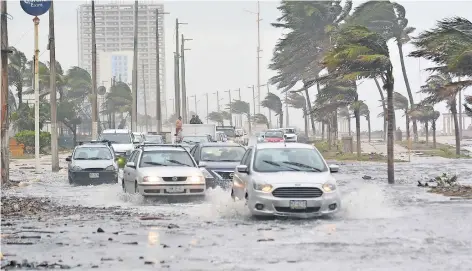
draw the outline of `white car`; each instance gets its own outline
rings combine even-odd
[[[281,128],[280,130],[284,132],[284,136],[285,142],[298,142],[298,137],[295,128]]]
[[[102,140],[110,141],[113,148],[116,156],[128,157],[134,149],[134,144],[140,141],[136,139],[131,131],[126,129],[106,129],[100,134],[99,138],[100,142]]]
[[[206,188],[205,179],[202,169],[198,167],[195,161],[187,150],[182,145],[158,144],[149,144],[145,143],[138,146],[133,152],[129,158],[124,170],[122,186],[124,192],[134,193],[138,193],[144,196],[204,196]]]
[[[254,216],[288,216],[305,218],[335,214],[341,207],[341,201],[340,192],[335,179],[331,174],[340,170],[337,165],[329,166],[315,147],[307,144],[295,143],[276,143],[268,144],[262,143],[248,148],[234,174],[232,184],[231,196],[235,199],[246,200],[250,213]]]

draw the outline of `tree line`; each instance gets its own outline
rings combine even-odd
[[[363,115],[369,121],[370,115],[367,106],[358,97],[357,86],[364,80],[375,80],[383,110],[384,128],[388,152],[388,183],[394,183],[394,151],[395,110],[401,110],[405,116],[407,138],[410,138],[410,121],[413,129],[413,140],[418,141],[418,123],[422,123],[427,131],[431,127],[434,136],[439,112],[432,107],[439,102],[446,102],[454,120],[456,143],[456,155],[460,156],[460,145],[458,113],[462,105],[457,104],[458,93],[472,83],[468,78],[472,73],[470,48],[472,47],[472,23],[464,18],[455,17],[439,20],[435,28],[423,32],[415,37],[410,36],[416,29],[408,24],[405,8],[400,4],[388,1],[368,1],[354,8],[352,1],[282,1],[278,8],[281,14],[273,26],[288,31],[277,41],[269,68],[278,73],[269,81],[276,85],[281,92],[302,93],[305,101],[303,107],[314,131],[315,121],[323,123],[323,138],[326,125],[329,138],[337,138],[337,117],[343,116],[355,119],[358,156],[360,156],[360,120]],[[407,56],[427,59],[435,63],[435,67],[427,69],[432,73],[418,91],[428,96],[421,101],[414,101],[413,94],[408,78],[408,69],[405,65],[403,47],[406,43],[411,43],[417,48]],[[388,41],[394,41],[399,54],[403,78],[402,82],[393,78],[393,67],[388,46]],[[395,91],[395,83],[404,83],[407,91],[406,96]],[[472,115],[472,98],[468,96],[464,108]],[[312,101],[311,87],[316,87],[317,93]],[[294,87],[299,83],[303,84],[300,90]]]

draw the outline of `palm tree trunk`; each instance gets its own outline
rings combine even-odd
[[[431,129],[432,127],[433,139],[433,148],[436,148],[436,120],[433,120],[432,122]]]
[[[410,128],[409,126],[410,122],[410,118],[407,110],[405,111],[406,127],[406,140],[408,141],[410,138]]]
[[[304,89],[306,97],[306,101],[308,110],[308,112],[312,112],[311,100],[310,97],[308,89],[304,84]],[[314,116],[313,118],[311,113],[310,115],[310,119],[312,128],[312,133],[314,136],[315,132],[315,127]]]
[[[367,117],[368,129],[368,141],[370,144],[371,140],[371,126],[370,113]]]
[[[283,125],[284,117],[283,108],[279,114],[279,128],[281,128],[285,125]]]
[[[248,124],[248,130],[249,130],[248,134],[251,135],[252,133],[251,121],[251,117],[250,113],[247,114]]]
[[[338,123],[337,110],[334,111],[333,119],[332,124],[333,122],[333,146],[337,148],[335,149],[338,149]]]
[[[457,107],[456,98],[454,94],[453,100],[454,99],[451,103],[451,109],[450,109],[453,116],[454,124],[454,128],[456,148],[456,156],[459,157],[460,155],[460,135],[458,118],[457,113]]]
[[[386,80],[385,84],[387,92],[387,116],[388,120],[387,139],[387,154],[388,184],[394,184],[394,125],[393,121],[394,117],[394,106],[393,101],[394,85],[394,81],[392,71],[392,67],[391,66],[385,75],[386,76]]]
[[[350,115],[347,119],[348,123],[348,131],[349,129],[348,134],[350,136],[352,136],[351,129],[351,120]]]
[[[404,80],[408,95],[409,99],[410,108],[413,109],[414,105],[415,105],[414,102],[411,89],[408,78],[404,61],[403,49],[402,48],[401,39],[397,39],[397,46],[398,48],[401,65]],[[418,138],[417,123],[415,119],[413,119],[413,125],[414,141],[417,142]]]
[[[321,122],[322,133],[321,137],[322,135],[322,141],[326,140],[325,139],[325,123],[323,122]]]
[[[309,115],[307,115],[307,107],[306,105],[303,109],[304,119],[304,123],[305,135],[308,139],[309,132],[308,134],[309,126],[308,121]],[[309,112],[311,112],[310,110]]]
[[[386,118],[387,120],[387,107],[385,101],[385,99],[382,88],[379,83],[377,78],[374,78],[374,80],[375,82],[380,95],[383,109],[384,115],[384,126],[383,137],[384,141],[386,139],[387,123]]]
[[[356,147],[357,157],[360,161],[361,155],[361,141],[360,120],[360,115],[359,108],[355,108],[354,111],[356,126]]]
[[[17,89],[18,103],[18,107],[19,109],[22,105],[23,101],[22,92],[23,84],[21,83],[17,85]]]
[[[327,134],[328,148],[331,149],[332,142],[331,129],[331,122],[330,120],[327,124]]]
[[[426,141],[426,145],[428,145],[429,141],[429,124],[427,120],[425,123],[425,133]]]

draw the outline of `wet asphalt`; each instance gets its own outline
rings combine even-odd
[[[25,217],[2,216],[2,267],[12,269],[11,261],[25,269],[29,266],[36,269],[50,267],[81,270],[279,270],[472,270],[472,202],[457,200],[427,193],[425,188],[416,187],[417,181],[424,181],[446,172],[458,175],[461,183],[472,183],[472,168],[470,160],[457,160],[433,158],[423,158],[413,162],[396,164],[396,185],[387,185],[386,163],[340,163],[341,170],[336,176],[343,195],[343,210],[332,218],[302,220],[296,219],[271,219],[259,220],[251,218],[243,202],[232,202],[229,191],[219,189],[209,190],[205,199],[187,202],[149,201],[137,195],[123,194],[120,184],[110,185],[72,187],[68,184],[66,170],[51,174],[46,168],[42,174],[35,174],[20,163],[12,167],[12,178],[25,181],[25,186],[2,191],[2,198],[13,196],[47,198],[56,206]],[[372,178],[363,178],[366,174]]]

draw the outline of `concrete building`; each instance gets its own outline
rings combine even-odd
[[[95,4],[97,56],[97,86],[103,85],[109,89],[113,75],[118,79],[121,74],[121,81],[132,84],[134,24],[134,2],[129,2],[117,3]],[[156,76],[156,10],[159,9],[159,33],[160,77],[162,109],[163,118],[166,118],[166,102],[165,61],[165,48],[164,19],[162,14],[164,10],[163,4],[155,4],[139,3],[138,14],[138,114],[144,114],[144,88],[146,92],[147,115],[155,116],[157,83]],[[91,4],[84,4],[77,9],[78,43],[78,65],[91,73],[92,65],[91,34]]]

